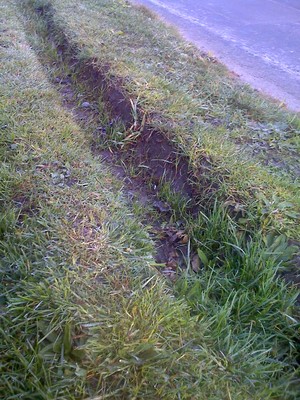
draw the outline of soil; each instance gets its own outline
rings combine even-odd
[[[188,162],[187,158],[179,155],[178,151],[166,137],[160,132],[149,129],[144,129],[141,136],[138,138],[137,142],[133,144],[132,149],[134,153],[135,162],[137,165],[141,164],[147,166],[148,172],[150,171],[151,177],[154,182],[158,184],[163,180],[169,182],[173,191],[181,194],[184,198],[192,200],[195,190],[190,182],[192,181],[192,176],[189,170]]]
[[[181,221],[172,221],[175,214],[170,205],[164,202],[159,197],[159,184],[167,182],[175,193],[179,194],[189,205],[189,213],[196,214],[200,210],[197,202],[199,182],[202,178],[201,171],[207,165],[202,165],[196,175],[198,186],[194,184],[195,176],[189,167],[188,160],[165,134],[153,129],[149,126],[143,126],[132,141],[123,146],[110,147],[110,150],[102,150],[94,143],[91,149],[96,156],[100,156],[102,161],[106,163],[115,175],[122,179],[123,185],[123,192],[129,203],[137,202],[146,209],[145,220],[145,226],[149,227],[149,232],[155,243],[156,252],[154,256],[156,264],[163,274],[173,280],[184,269],[190,266],[197,272],[197,256],[191,251],[188,233]],[[85,129],[88,124],[96,124],[95,138],[98,143],[102,141],[101,132],[105,132],[105,127],[101,126],[101,117],[97,111],[97,104],[99,97],[104,100],[107,112],[111,119],[111,125],[117,120],[121,120],[126,129],[134,127],[131,102],[122,91],[122,82],[109,74],[109,66],[99,67],[96,59],[81,61],[75,56],[78,52],[68,41],[62,33],[58,44],[52,34],[53,28],[53,22],[51,18],[51,9],[41,9],[39,14],[44,15],[48,24],[49,32],[48,40],[55,45],[62,67],[66,66],[73,72],[66,76],[55,76],[53,81],[62,97],[62,104],[72,114],[77,123]],[[296,272],[286,273],[284,278],[295,283],[299,283],[300,260],[298,255],[292,264],[296,266]],[[84,84],[85,93],[77,93],[77,86],[73,76]],[[131,175],[127,172],[133,168],[140,173]],[[83,99],[80,105],[79,98]],[[210,160],[204,160],[205,164]]]
[[[186,261],[188,257],[188,236],[181,221],[171,222],[173,211],[170,205],[160,199],[158,193],[159,182],[163,180],[170,183],[173,190],[191,200],[194,191],[188,180],[189,176],[187,160],[178,159],[178,152],[162,134],[156,131],[144,130],[137,140],[129,145],[124,149],[116,148],[112,150],[99,150],[97,146],[93,145],[92,150],[95,156],[100,156],[102,162],[108,165],[110,169],[123,183],[123,193],[130,204],[137,202],[147,210],[144,221],[155,244],[155,252],[154,257],[156,265],[163,275],[172,280],[176,279],[182,269],[186,269]],[[87,124],[99,121],[99,116],[92,102],[89,107],[82,107],[82,103],[78,105],[78,94],[70,76],[59,76],[54,77],[53,82],[61,96],[64,108],[70,112],[78,124],[86,129]],[[147,170],[148,180],[142,173],[134,176],[128,174],[128,164],[137,166],[148,166]],[[151,176],[152,186],[147,182]],[[85,76],[95,76],[93,73]],[[97,131],[102,131],[99,125]],[[116,107],[112,115],[115,115]],[[86,97],[82,93],[82,98]],[[124,113],[126,108],[122,108]],[[119,163],[122,158],[123,163]],[[175,159],[177,164],[174,164]]]

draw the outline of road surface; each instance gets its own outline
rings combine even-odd
[[[248,83],[253,87],[283,102],[291,109],[295,111],[300,111],[300,0],[135,0],[135,3],[143,4],[157,13],[166,21],[176,26],[186,39],[196,44],[201,50],[211,53],[232,71],[239,75],[242,80]]]

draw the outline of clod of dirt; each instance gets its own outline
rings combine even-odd
[[[189,240],[189,236],[186,234],[184,230],[178,230],[180,231],[176,231],[170,238],[170,242],[173,243],[180,242],[182,244],[187,244]]]
[[[171,208],[169,204],[165,202],[159,201],[161,200],[157,200],[153,202],[153,208],[157,210],[162,213],[166,213],[171,211]]]

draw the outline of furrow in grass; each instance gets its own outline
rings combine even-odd
[[[10,191],[2,191],[3,205],[1,210],[12,209],[4,215],[1,236],[2,329],[1,334],[2,371],[1,376],[1,395],[5,398],[85,398],[95,393],[108,397],[173,398],[179,393],[190,398],[198,380],[196,363],[192,362],[195,353],[189,331],[196,331],[188,309],[183,302],[174,301],[158,277],[149,280],[148,262],[151,245],[141,226],[130,217],[121,196],[116,194],[118,185],[103,166],[94,161],[82,132],[61,108],[57,96],[25,39],[14,3],[1,4],[1,11],[5,13],[8,45],[3,53],[3,70],[11,78],[2,82],[5,89],[3,96],[7,109],[7,132],[15,132],[15,138],[4,147],[6,159],[12,167],[2,175]],[[127,242],[125,246],[114,233],[117,227]],[[29,196],[35,209],[27,213]],[[69,184],[66,168],[76,180]],[[144,248],[134,237],[145,238]],[[139,277],[134,278],[131,271],[139,271]],[[188,359],[175,362],[183,356],[183,350]],[[32,87],[35,81],[40,81],[39,88]],[[142,279],[144,269],[148,284]],[[197,353],[204,353],[205,344]],[[214,361],[208,360],[214,370]]]
[[[299,159],[296,142],[299,132],[299,118],[280,109],[229,78],[221,67],[183,41],[171,30],[151,16],[128,3],[116,1],[108,2],[80,1],[76,3],[81,12],[79,17],[72,2],[58,2],[54,0],[46,3],[51,6],[51,22],[58,41],[63,39],[73,51],[76,58],[86,62],[93,61],[93,66],[106,81],[119,90],[126,105],[123,110],[128,117],[130,99],[134,103],[138,118],[150,127],[162,131],[189,160],[191,168],[200,179],[199,185],[203,188],[203,204],[216,197],[226,204],[231,203],[234,209],[241,206],[248,217],[248,224],[255,219],[265,231],[276,229],[284,231],[291,237],[298,238],[299,188],[297,167]],[[254,146],[253,155],[261,145],[262,164],[233,143],[231,139],[242,142],[245,136]],[[266,168],[263,164],[272,164],[272,159],[279,167]],[[112,108],[117,105],[113,100]],[[286,172],[282,174],[286,164]]]
[[[2,397],[9,398],[105,398],[219,399],[224,398],[247,399],[297,398],[297,322],[293,307],[293,295],[274,274],[280,261],[266,255],[264,243],[256,238],[246,241],[239,238],[234,222],[219,206],[212,210],[210,215],[200,214],[190,226],[202,262],[200,274],[185,273],[173,291],[151,267],[152,244],[142,225],[128,208],[120,190],[121,184],[99,160],[94,157],[90,149],[91,137],[76,124],[71,113],[62,107],[60,97],[47,78],[47,66],[43,67],[25,37],[23,25],[30,14],[20,15],[15,1],[0,3],[1,12],[5,17],[5,34],[6,46],[2,48],[2,97],[5,110],[1,174],[1,211],[3,215],[0,232],[1,246],[1,379],[0,388]],[[31,40],[40,40],[27,30]]]
[[[182,155],[177,145],[169,140],[166,132],[161,133],[151,130],[148,119],[143,120],[147,127],[139,127],[136,131],[132,129],[138,117],[137,103],[126,97],[125,85],[121,79],[111,75],[111,66],[101,64],[97,58],[85,54],[86,49],[84,44],[79,45],[65,27],[61,26],[51,3],[43,6],[38,5],[36,9],[45,19],[52,39],[60,49],[62,55],[72,67],[78,79],[83,82],[95,104],[100,95],[104,95],[105,103],[113,116],[117,118],[112,129],[100,128],[105,130],[106,146],[123,146],[123,151],[126,155],[125,161],[134,164],[135,168],[147,177],[151,174],[151,179],[156,187],[158,183],[162,183],[160,191],[177,209],[187,206],[181,201],[177,202],[177,198],[187,197],[185,201],[189,204],[188,208],[197,209],[195,203],[206,211],[211,209],[217,198],[219,202],[219,207],[224,207],[234,219],[239,226],[239,230],[247,232],[262,231],[267,247],[272,246],[272,237],[275,242],[279,231],[291,236],[295,234],[297,215],[293,210],[294,204],[286,200],[291,196],[296,195],[297,183],[293,189],[274,196],[271,200],[262,192],[269,190],[267,182],[262,186],[248,187],[248,195],[244,190],[240,191],[231,181],[232,177],[230,170],[223,171],[222,166],[212,163],[210,158],[198,152],[196,147],[190,143],[192,148],[201,165],[195,170],[191,164],[191,158]],[[297,257],[294,257],[294,271],[290,274],[285,274],[297,283]],[[251,175],[260,178],[264,176],[252,164],[251,169]],[[281,236],[283,242],[277,248],[280,254],[288,247],[283,236]],[[243,161],[243,169],[248,169],[246,160],[236,159],[237,163]],[[124,127],[131,124],[131,129],[124,131]],[[101,132],[96,132],[96,138],[101,136]],[[169,181],[167,186],[163,185],[165,180]],[[217,170],[217,174],[212,173],[213,168]],[[102,137],[95,140],[101,143]],[[235,193],[228,194],[227,189]],[[127,153],[133,153],[130,158]],[[122,153],[118,152],[118,159]],[[170,148],[171,152],[164,150]],[[288,251],[292,252],[292,246]],[[129,106],[131,100],[131,111]]]

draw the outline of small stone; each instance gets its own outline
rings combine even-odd
[[[166,262],[166,266],[169,268],[167,269],[176,270],[178,266],[178,262],[174,259],[169,259],[167,263]]]
[[[91,104],[88,102],[83,102],[81,105],[81,107],[85,108],[89,108]]]

